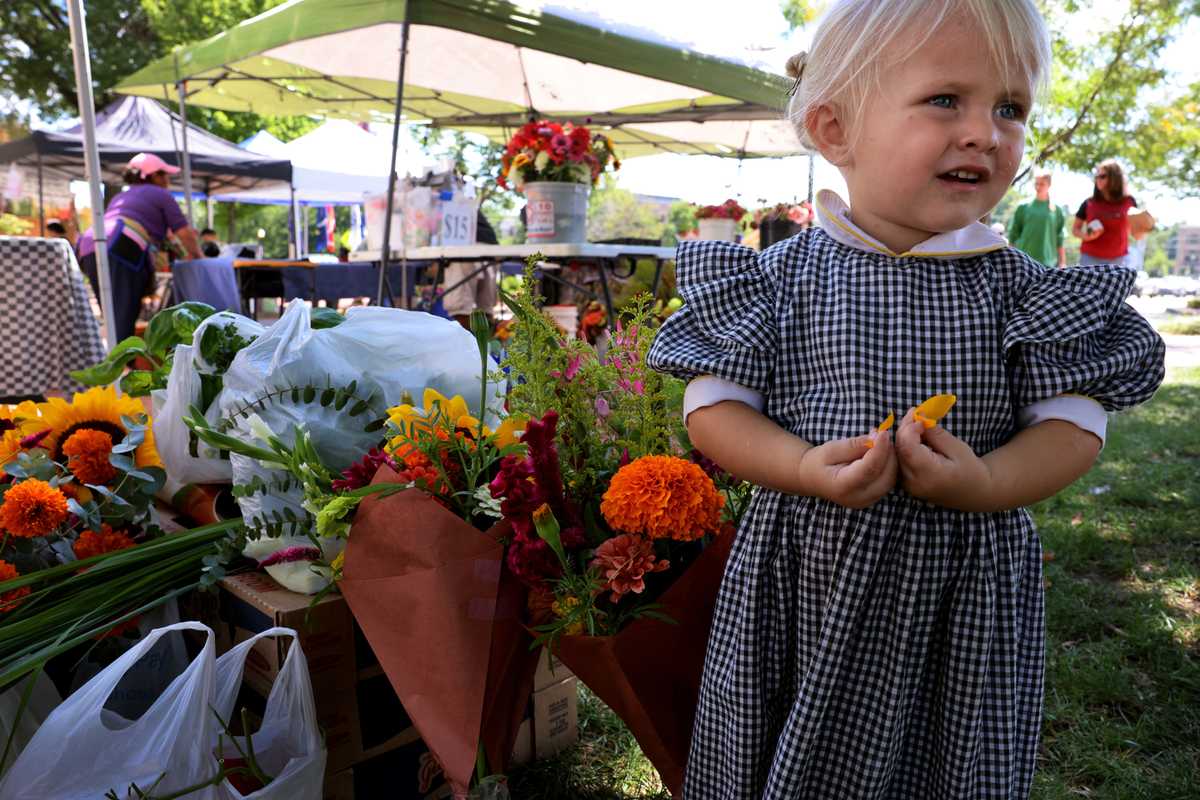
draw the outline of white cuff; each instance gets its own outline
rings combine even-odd
[[[1016,416],[1019,428],[1027,428],[1047,420],[1054,419],[1070,422],[1078,427],[1099,437],[1102,448],[1106,440],[1107,416],[1102,406],[1095,400],[1079,395],[1061,395],[1036,402],[1021,409]]]
[[[705,375],[694,379],[687,384],[683,401],[683,414],[685,425],[688,416],[692,411],[728,400],[741,402],[760,412],[764,409],[764,398],[761,393],[736,383],[711,375]]]

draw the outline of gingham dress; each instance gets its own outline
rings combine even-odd
[[[850,510],[820,499],[759,489],[740,526],[716,605],[684,789],[686,800],[841,800],[862,798],[974,800],[1027,798],[1035,766],[1043,687],[1044,625],[1040,543],[1028,512],[966,513],[933,506],[896,489],[866,510]],[[884,255],[847,247],[816,228],[760,253],[718,241],[681,244],[676,269],[685,305],[662,326],[648,355],[651,367],[685,378],[712,374],[765,395],[765,414],[786,429],[815,444],[865,433],[894,410],[898,417],[933,393],[952,392],[959,400],[942,424],[982,456],[1013,436],[1015,409],[1068,392],[1091,396],[1110,411],[1148,400],[1163,378],[1163,343],[1150,326],[1124,302],[1135,274],[1118,266],[1049,270],[1012,248],[952,260]]]

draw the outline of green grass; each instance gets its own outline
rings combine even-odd
[[[1112,420],[1107,446],[1095,468],[1076,485],[1033,509],[1045,547],[1055,558],[1047,566],[1047,689],[1041,760],[1033,795],[1037,800],[1064,800],[1084,797],[1117,800],[1196,798],[1200,759],[1200,369],[1174,371],[1152,403]]]
[[[1153,402],[1111,420],[1107,445],[1094,469],[1074,486],[1033,509],[1045,547],[1054,557],[1046,566],[1047,639],[1046,694],[1042,746],[1032,800],[1195,800],[1200,790],[1200,369],[1174,370]],[[667,800],[657,777],[620,721],[586,690],[581,690],[580,744],[552,760],[538,762],[512,774],[513,796],[528,800]]]
[[[1200,319],[1189,319],[1181,321],[1165,323],[1159,326],[1159,331],[1166,334],[1183,335],[1200,335]]]

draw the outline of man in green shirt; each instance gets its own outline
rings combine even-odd
[[[1040,172],[1035,177],[1036,199],[1017,207],[1008,230],[1008,237],[1011,244],[1048,267],[1065,266],[1064,238],[1065,234],[1065,215],[1061,207],[1050,204],[1049,196],[1051,178],[1050,173]]]

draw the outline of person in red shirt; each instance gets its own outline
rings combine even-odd
[[[1071,233],[1082,240],[1080,263],[1084,265],[1125,263],[1129,248],[1129,231],[1128,211],[1139,204],[1126,193],[1125,177],[1119,164],[1111,159],[1098,164],[1094,172],[1094,193],[1078,208]]]

